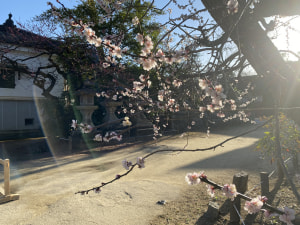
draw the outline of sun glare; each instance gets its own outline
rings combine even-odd
[[[276,46],[277,46],[278,50],[287,50],[299,55],[300,53],[300,17],[298,16],[296,17],[285,17],[280,19],[279,25],[275,32],[270,35],[276,37],[273,41]],[[298,60],[298,58],[291,54],[287,54],[286,57],[290,60]]]

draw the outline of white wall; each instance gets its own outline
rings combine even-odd
[[[14,97],[19,97],[24,99],[33,98],[38,98],[43,97],[41,94],[43,91],[33,84],[33,78],[27,75],[20,73],[20,79],[18,79],[18,75],[19,74],[15,73],[15,79],[16,87],[12,89],[13,88],[0,88],[0,99],[6,99],[8,98],[13,99],[17,99]],[[12,50],[5,55],[6,56],[13,60],[19,60],[19,63],[23,59],[37,55],[39,52],[38,50],[34,50],[27,48],[23,48],[21,47],[16,50]],[[22,64],[27,67],[34,71],[41,66],[46,66],[48,63],[47,55],[44,55],[37,58],[33,58],[29,60],[23,61]],[[56,96],[58,96],[62,94],[64,82],[61,76],[57,75],[57,81],[54,88],[50,93]],[[48,70],[43,70],[43,72],[52,72],[49,68]],[[0,45],[0,49],[2,47],[8,48],[8,46]]]
[[[35,100],[43,99],[42,90],[33,84],[33,77],[21,73],[20,76],[15,71],[15,88],[0,88],[0,132],[10,131],[39,129],[40,125],[39,118],[36,107]],[[16,48],[13,46],[9,46],[12,49],[4,56],[6,56],[13,60],[18,60],[20,63],[24,58],[32,57],[39,53],[39,51],[33,49],[20,47]],[[48,63],[47,55],[34,58],[22,62],[22,66],[27,66],[31,71],[35,71],[38,67],[47,65]],[[64,84],[63,78],[57,74],[57,81],[51,93],[53,95],[60,96],[63,90]],[[52,70],[43,70],[44,73],[53,72],[53,68]],[[0,51],[1,47],[7,49],[8,45],[0,45]]]
[[[39,129],[40,127],[39,119],[37,111],[35,105],[34,101],[29,101],[7,100],[0,100],[0,131],[17,130],[22,130]]]

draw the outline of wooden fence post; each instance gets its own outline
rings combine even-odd
[[[261,188],[261,196],[266,196],[266,198],[269,194],[269,173],[265,172],[260,172]]]
[[[230,224],[234,225],[236,224],[240,224],[240,218],[239,213],[240,215],[241,204],[240,197],[236,197],[231,203],[230,214]],[[236,186],[237,192],[243,194],[245,193],[247,189],[248,175],[247,173],[242,171],[242,172],[235,174],[233,178],[233,184],[237,185]],[[238,210],[238,214],[237,212]]]
[[[9,159],[5,159],[4,161],[3,159],[4,173],[4,193],[5,195],[9,195],[10,193],[10,166]]]
[[[4,196],[3,194],[0,198],[0,204],[10,201],[17,200],[19,199],[19,195],[17,194],[11,194],[10,191],[10,163],[9,159],[5,159],[5,160],[0,159],[0,164],[2,164],[4,168]]]

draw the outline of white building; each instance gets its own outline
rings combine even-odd
[[[49,56],[50,42],[55,43],[53,41],[24,30],[16,28],[13,21],[11,19],[12,15],[10,13],[9,17],[3,25],[0,25],[0,140],[7,138],[16,137],[16,135],[29,133],[33,134],[41,130],[39,118],[39,113],[43,113],[43,109],[37,106],[38,100],[45,99],[45,93],[58,96],[62,93],[63,87],[63,78],[57,74],[56,69],[50,66]],[[47,78],[46,74],[50,74],[56,81],[53,87],[51,83],[51,79]],[[47,46],[48,50],[44,48],[40,46]],[[30,70],[32,74],[28,73]]]

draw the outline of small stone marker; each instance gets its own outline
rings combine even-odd
[[[210,201],[208,207],[207,212],[206,210],[205,217],[206,217],[213,221],[213,220],[217,220],[219,216],[219,206],[216,202]]]

